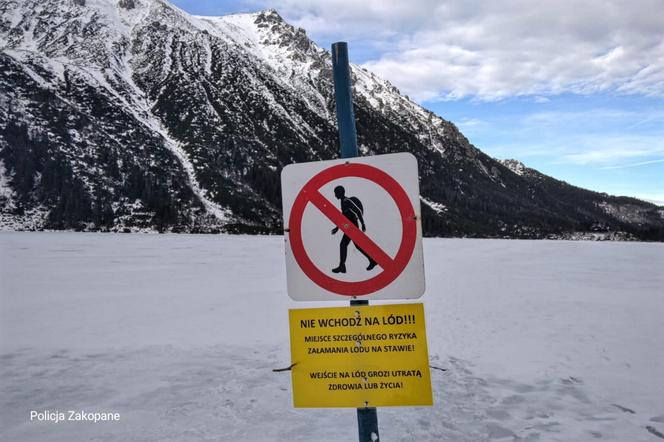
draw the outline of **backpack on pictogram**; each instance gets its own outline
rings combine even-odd
[[[364,215],[363,208],[363,206],[361,202],[358,197],[353,196],[348,198],[354,205],[359,211],[361,215]]]

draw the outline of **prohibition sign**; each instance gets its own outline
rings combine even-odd
[[[408,264],[414,251],[417,234],[417,223],[414,210],[407,194],[397,181],[381,169],[366,164],[354,163],[346,163],[330,167],[320,172],[309,180],[298,194],[291,209],[288,225],[290,243],[294,258],[304,273],[315,283],[324,289],[340,295],[351,296],[361,296],[373,293],[386,287],[400,275]],[[398,209],[402,227],[401,241],[396,255],[393,259],[365,233],[348,220],[335,206],[320,193],[319,189],[330,181],[346,177],[357,177],[369,180],[383,188],[395,202]],[[319,210],[356,244],[372,257],[383,270],[378,275],[363,281],[344,281],[333,278],[322,272],[310,259],[304,247],[302,235],[302,220],[305,209],[310,202]]]

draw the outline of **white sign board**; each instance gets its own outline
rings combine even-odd
[[[362,299],[404,299],[421,297],[425,288],[423,258],[421,241],[422,235],[417,160],[409,152],[287,165],[281,175],[285,235],[288,294],[293,300],[308,301]]]

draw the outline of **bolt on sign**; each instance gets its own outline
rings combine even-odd
[[[423,303],[370,306],[356,306],[332,308],[289,309],[290,327],[293,395],[295,407],[337,407],[428,406],[433,405]]]
[[[338,300],[351,298],[374,299],[407,299],[421,297],[425,289],[417,160],[409,153],[392,154],[295,164],[284,167],[281,177],[286,249],[287,282],[289,297],[298,301]]]

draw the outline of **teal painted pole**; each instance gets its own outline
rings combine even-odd
[[[332,60],[335,96],[337,120],[339,132],[341,158],[359,157],[355,121],[352,100],[352,89],[347,42],[337,42],[332,45]],[[375,407],[357,408],[359,442],[379,442],[379,437],[377,417],[377,411]],[[349,305],[369,305],[368,300],[351,300]]]
[[[332,60],[337,120],[338,125],[341,153],[341,158],[347,158],[359,156],[357,145],[357,139],[355,121],[352,100],[352,90],[350,68],[348,54],[348,47],[346,42],[337,42],[332,45]]]

